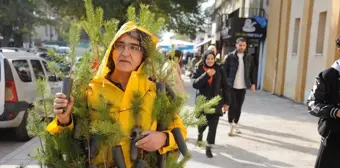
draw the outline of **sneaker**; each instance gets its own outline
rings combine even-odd
[[[235,126],[234,127],[234,123],[229,123],[229,129],[230,127],[228,135],[231,136],[233,135],[233,131]]]
[[[206,149],[206,156],[209,158],[213,158],[213,155],[211,151],[211,147],[209,146],[207,146]]]
[[[241,134],[242,133],[240,129],[240,126],[237,124],[235,124],[235,131],[237,134]]]

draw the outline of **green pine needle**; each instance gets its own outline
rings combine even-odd
[[[129,21],[134,21],[132,22],[137,23],[136,15],[135,8],[132,6],[130,6],[127,11],[127,17]]]

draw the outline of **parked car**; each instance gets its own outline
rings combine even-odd
[[[69,72],[71,67],[68,65],[64,63],[60,62],[59,62],[56,60],[52,58],[47,55],[47,52],[43,52],[41,51],[36,54],[36,55],[41,58],[42,58],[47,61],[54,61],[58,66],[61,71],[62,72],[66,74]]]
[[[38,96],[36,84],[37,79],[42,78],[48,78],[48,82],[46,85],[48,91],[53,95],[61,90],[62,82],[55,74],[48,71],[47,66],[47,62],[43,59],[30,52],[24,51],[17,49],[0,48],[0,119],[0,128],[10,128],[14,130],[14,133],[18,140],[22,141],[26,141],[30,139],[26,129],[28,110],[33,107],[34,102]]]

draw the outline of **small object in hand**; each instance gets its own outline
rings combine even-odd
[[[68,77],[67,77],[63,79],[63,83],[62,92],[66,97],[67,100],[70,100],[70,96],[72,92],[73,80],[72,78]],[[63,108],[63,112],[66,112],[66,108],[67,107]]]
[[[143,138],[142,133],[142,129],[139,127],[134,127],[132,130],[131,136],[130,153],[130,157],[132,158],[129,158],[133,161],[137,160],[138,154],[138,149],[136,143],[138,141]]]

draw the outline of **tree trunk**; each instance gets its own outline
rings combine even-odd
[[[14,40],[14,47],[22,47],[23,45],[23,34],[21,33],[15,33],[13,38]]]
[[[10,25],[6,25],[4,26],[3,27],[3,28],[1,32],[2,36],[3,36],[3,40],[2,45],[3,47],[7,47],[10,41],[11,36],[13,32],[12,26]]]

